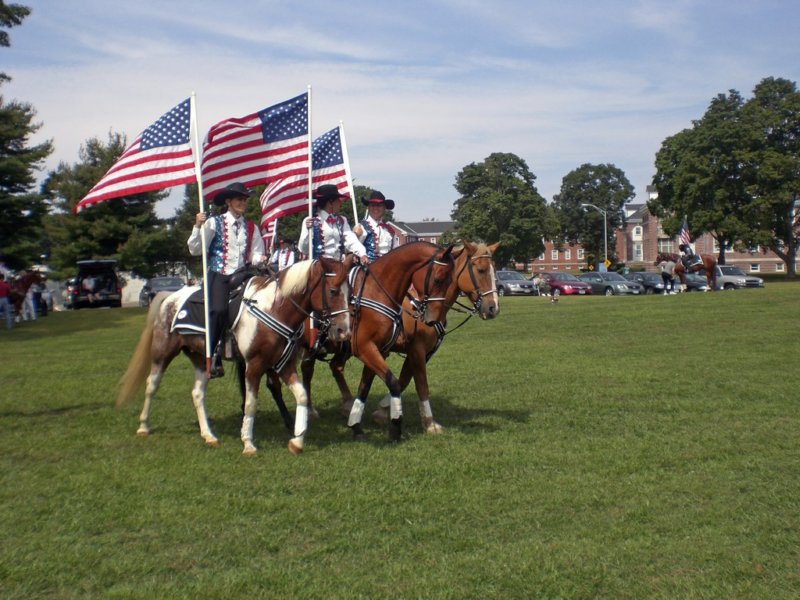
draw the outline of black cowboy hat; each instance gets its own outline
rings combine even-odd
[[[213,199],[213,204],[217,206],[224,206],[226,200],[237,197],[242,197],[249,198],[253,196],[253,192],[248,190],[241,182],[236,182],[228,185],[221,191],[216,194]]]
[[[318,206],[330,200],[350,198],[347,194],[340,193],[338,187],[334,184],[325,184],[318,187],[313,193],[313,198]]]
[[[393,210],[395,206],[394,200],[388,199],[385,198],[384,194],[379,191],[375,190],[371,194],[369,199],[361,197],[361,201],[363,205],[368,206],[372,204],[384,204],[388,210]]]

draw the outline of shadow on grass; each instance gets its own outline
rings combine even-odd
[[[102,410],[109,408],[107,404],[96,403],[94,404],[82,404],[52,408],[27,411],[0,411],[0,418],[29,418],[52,417],[68,415],[76,413],[83,413]]]

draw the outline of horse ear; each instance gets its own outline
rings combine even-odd
[[[452,255],[453,249],[453,244],[450,244],[447,248],[444,254],[443,253],[443,258],[446,258]]]
[[[501,244],[499,241],[489,246],[488,247],[488,248],[492,254],[495,252],[500,245]]]

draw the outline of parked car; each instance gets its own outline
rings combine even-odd
[[[149,306],[153,298],[158,292],[165,291],[174,292],[184,287],[184,281],[179,277],[169,276],[153,277],[147,280],[141,290],[139,296],[139,306],[144,307]]]
[[[498,294],[502,296],[509,295],[534,295],[538,292],[533,282],[525,278],[520,272],[509,270],[500,270],[496,272],[496,285]]]
[[[631,294],[637,295],[642,294],[644,289],[642,285],[634,281],[629,281],[617,272],[587,272],[582,274],[577,278],[590,284],[594,294],[600,294],[608,296],[614,295]]]
[[[553,295],[592,295],[592,290],[591,285],[584,281],[582,281],[572,274],[563,272],[542,272],[538,274],[541,283],[541,288],[543,293],[550,294],[552,289]]]
[[[660,273],[643,271],[638,272],[630,272],[623,275],[627,280],[639,283],[643,288],[645,294],[652,294],[656,293],[660,294],[664,294],[664,284],[663,279]]]
[[[685,292],[705,292],[710,290],[705,275],[701,275],[694,273],[685,273],[686,287]],[[680,284],[679,278],[676,278],[676,286]]]
[[[729,290],[745,288],[764,288],[764,280],[760,277],[749,275],[742,271],[739,267],[727,265],[716,265],[716,279],[717,289]]]
[[[65,308],[72,309],[77,309],[85,307],[120,307],[122,295],[120,280],[116,271],[116,261],[111,259],[103,260],[83,260],[77,262],[77,276],[67,281],[64,303]]]

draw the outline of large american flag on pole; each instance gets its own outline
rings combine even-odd
[[[241,118],[231,118],[212,125],[203,144],[202,176],[205,198],[210,199],[228,184],[238,181],[249,187],[308,172],[309,112],[308,92],[296,97]]]
[[[188,98],[161,117],[146,129],[130,144],[117,161],[89,192],[73,209],[76,214],[88,206],[122,196],[137,194],[189,183],[196,180],[195,164],[190,139],[192,101]]]
[[[348,171],[342,144],[341,125],[314,139],[312,146],[312,184],[314,188],[323,184],[335,184],[340,189],[349,188]],[[260,198],[262,210],[262,225],[278,218],[306,210],[308,205],[308,172],[291,176],[271,183],[265,189]]]
[[[691,237],[689,232],[687,219],[685,215],[679,233],[679,243],[689,245],[691,244]]]

